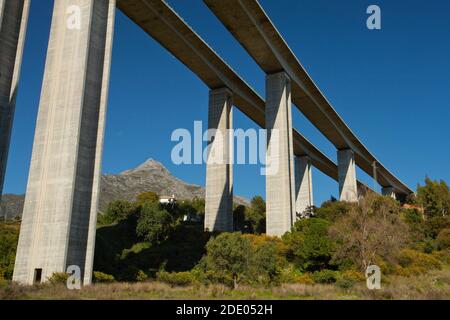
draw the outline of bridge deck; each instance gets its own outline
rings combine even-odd
[[[302,113],[334,144],[337,149],[345,149],[350,148],[354,150],[356,163],[360,168],[373,177],[373,163],[377,163],[377,181],[384,187],[393,187],[398,194],[409,194],[414,192],[397,178],[378,161],[368,150],[345,123],[326,98],[315,84],[284,40],[260,5],[257,0],[229,0],[225,1],[219,0],[203,0],[206,4],[233,35],[242,45],[266,73],[272,73],[284,70],[292,79],[292,101]]]
[[[220,58],[167,4],[159,0],[119,0],[117,5],[120,10],[193,72],[211,89],[227,87],[234,92],[234,105],[261,127],[265,128],[265,101]],[[338,166],[297,131],[293,129],[294,147],[294,154],[299,156],[306,155],[310,156],[315,167],[334,180],[338,181]],[[360,188],[370,189],[362,183],[358,182]]]

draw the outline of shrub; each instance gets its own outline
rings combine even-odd
[[[192,284],[195,282],[195,278],[191,272],[171,272],[171,273],[164,271],[159,271],[157,274],[157,280],[168,284],[172,286],[187,286]]]
[[[353,205],[347,202],[335,201],[328,201],[324,202],[320,208],[315,208],[314,215],[319,218],[327,220],[333,222],[337,220],[349,212]]]
[[[250,266],[249,264],[250,273],[245,276],[249,282],[256,282],[264,284],[271,284],[279,281],[281,275],[282,269],[286,264],[285,253],[286,249],[284,243],[279,238],[257,235],[243,235],[243,237],[249,239],[251,242],[251,250],[252,248],[251,257],[253,257],[249,260]]]
[[[148,275],[144,272],[145,271],[139,270],[136,276],[136,281],[141,282],[146,281],[148,279]]]
[[[427,237],[435,239],[439,234],[442,230],[450,228],[450,216],[433,216],[426,219],[424,225],[424,230],[425,234]]]
[[[136,232],[137,235],[147,241],[156,243],[165,239],[167,235],[170,230],[171,225],[173,221],[172,217],[169,212],[161,208],[159,203],[153,202],[145,202],[142,207],[140,215],[137,223]]]
[[[300,270],[314,271],[328,267],[332,253],[333,245],[328,235],[328,230],[330,223],[326,220],[318,218],[311,218],[297,221],[294,226],[292,232],[288,233],[283,236],[283,240],[287,247],[287,254],[288,260],[292,261]]]
[[[250,240],[239,233],[223,233],[208,241],[206,247],[207,253],[202,260],[205,271],[211,271],[216,273],[222,277],[231,277],[233,280],[235,285],[242,280],[246,274],[249,274],[250,268],[250,264],[252,257],[252,246]]]
[[[150,202],[155,202],[159,203],[159,197],[157,193],[149,191],[151,192],[146,192],[139,194],[136,198],[137,202],[141,203]]]
[[[296,277],[296,282],[300,284],[311,285],[315,283],[314,279],[313,278],[311,273],[303,273]]]
[[[55,272],[48,278],[48,282],[52,284],[66,284],[69,277],[69,275],[68,273],[60,272]]]
[[[0,224],[0,278],[8,279],[12,279],[14,267],[16,251],[19,234],[18,228],[7,224]]]
[[[424,253],[409,249],[403,249],[400,253],[398,259],[399,265],[396,269],[396,274],[404,276],[408,276],[427,273],[429,271],[437,269],[441,269],[441,262],[432,255]]]
[[[109,224],[123,220],[127,219],[131,216],[137,213],[138,209],[137,209],[136,205],[130,202],[122,200],[115,200],[117,201],[110,202],[107,207],[105,215],[100,215],[98,219],[103,224]]]
[[[439,233],[436,239],[437,247],[441,250],[450,248],[450,228],[445,228],[447,229],[442,229]]]
[[[326,270],[317,271],[312,274],[312,277],[315,283],[327,284],[336,282],[337,278],[337,272],[335,271],[324,269]]]
[[[346,270],[339,274],[336,281],[336,285],[344,289],[348,289],[354,286],[357,282],[361,282],[366,280],[366,279],[362,273],[356,270],[350,269],[352,270]]]
[[[432,256],[438,260],[443,264],[448,265],[450,265],[450,249],[445,249],[447,250],[435,251],[432,254]]]
[[[93,276],[93,278],[94,282],[103,283],[107,283],[114,282],[115,280],[114,276],[102,272],[96,271],[94,271]]]

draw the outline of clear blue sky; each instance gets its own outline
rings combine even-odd
[[[450,180],[450,2],[446,0],[367,1],[363,0],[338,1],[332,0],[265,0],[261,3],[279,30],[314,80],[350,127],[380,161],[413,189],[427,175],[435,179]],[[207,104],[208,88],[190,71],[126,18],[123,14],[117,12],[116,26],[103,166],[103,173],[117,173],[135,166],[151,157],[160,161],[175,175],[189,182],[204,185],[205,169],[202,165],[178,166],[171,163],[170,153],[174,143],[170,141],[171,132],[177,128],[192,128],[194,120],[207,121]],[[26,186],[49,32],[53,0],[39,0],[32,4],[5,187],[5,193],[24,193]],[[260,95],[264,97],[264,74],[200,0],[170,0],[170,4]],[[248,197],[265,193],[264,177],[259,175],[259,166],[235,166],[235,193]],[[335,148],[293,107],[294,126],[332,159],[336,160]],[[338,184],[315,169],[313,178],[316,205],[338,194]],[[372,4],[380,5],[382,12],[382,31],[369,31],[366,27],[366,8]],[[256,126],[236,109],[234,120],[235,127],[247,128]],[[358,170],[359,178],[372,186],[372,180]]]

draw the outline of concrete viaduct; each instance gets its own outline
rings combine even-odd
[[[276,174],[266,176],[267,229],[269,235],[280,236],[290,229],[300,213],[313,204],[311,167],[315,167],[339,183],[340,200],[354,202],[366,192],[374,192],[356,179],[356,165],[373,177],[375,163],[377,168],[376,178],[386,196],[403,197],[413,192],[384,167],[355,136],[315,85],[256,0],[204,0],[206,4],[244,47],[266,73],[266,100],[262,98],[223,61],[163,0],[59,0],[55,1],[44,76],[13,280],[25,284],[44,281],[55,272],[64,272],[69,265],[80,266],[84,285],[91,283],[95,243],[97,208],[115,14],[116,7],[120,10],[193,72],[210,88],[208,112],[209,127],[220,131],[232,128],[232,107],[237,107],[258,125],[269,132],[268,145],[278,143],[279,153],[267,154],[267,162],[277,162],[280,168]],[[2,187],[6,164],[28,14],[29,0],[0,0],[0,182]],[[223,164],[207,164],[205,230],[232,231],[233,168],[231,162],[227,161]],[[291,101],[336,147],[338,163],[332,161],[292,127]],[[73,29],[67,22],[67,14],[75,5],[79,10],[81,24]],[[232,142],[227,138],[222,141],[211,139],[210,144],[222,149],[225,160],[231,157],[228,147]],[[272,129],[279,132],[279,139],[270,139]]]

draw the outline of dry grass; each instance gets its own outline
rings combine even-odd
[[[334,285],[319,285],[285,284],[271,288],[258,288],[241,286],[234,290],[221,285],[201,286],[174,287],[158,282],[100,284],[85,287],[81,290],[68,290],[62,285],[45,285],[29,287],[7,284],[0,285],[0,299],[105,299],[109,300],[138,299],[193,299],[197,300],[212,299],[251,299],[255,300],[262,299],[330,299],[334,300],[363,299],[450,299],[450,269],[440,270],[416,277],[392,277],[385,279],[381,290],[368,290],[364,283],[359,283],[350,289],[342,289]]]

